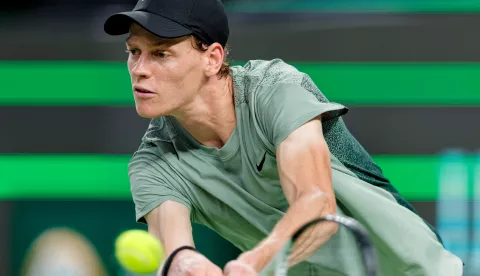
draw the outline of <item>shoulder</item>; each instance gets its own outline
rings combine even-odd
[[[281,76],[289,75],[292,77],[300,73],[295,67],[285,62],[281,59],[274,59],[272,60],[251,60],[246,63],[243,67],[246,71],[248,76],[260,76],[264,77],[266,76],[274,78],[272,79],[277,79]]]
[[[269,60],[271,61],[261,60],[252,60],[246,63],[243,67],[237,66],[234,70],[238,79],[234,79],[243,91],[242,94],[247,101],[255,101],[259,98],[266,97],[277,92],[285,89],[293,91],[304,91],[314,95],[319,102],[328,102],[327,98],[320,90],[308,74],[299,70],[292,65],[287,63],[280,59]]]
[[[159,117],[151,120],[147,129],[143,137],[142,137],[140,145],[138,149],[133,155],[129,163],[129,169],[130,171],[143,166],[157,166],[163,163],[166,155],[170,152],[174,151],[173,140],[176,134],[173,129],[169,120],[165,117]]]
[[[272,60],[250,60],[243,67],[238,66],[234,67],[234,71],[238,71],[243,79],[244,83],[249,87],[246,88],[252,88],[261,84],[263,85],[283,82],[300,83],[305,73],[300,72],[293,66],[280,59],[274,59]]]

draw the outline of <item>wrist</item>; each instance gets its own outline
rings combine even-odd
[[[263,270],[267,266],[277,253],[281,249],[282,245],[281,241],[268,237],[254,248],[241,254],[238,259],[240,262],[247,264],[252,267],[255,271],[259,272]]]
[[[194,247],[190,246],[181,246],[173,251],[168,257],[165,261],[164,266],[163,266],[161,275],[163,276],[167,276],[168,274],[169,269],[172,264],[174,259],[179,255],[180,255],[186,251],[191,251],[198,252]]]

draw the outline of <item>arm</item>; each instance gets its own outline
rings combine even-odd
[[[159,239],[164,247],[165,252],[165,256],[169,256],[175,249],[185,245],[194,247],[194,244],[190,219],[190,212],[188,208],[182,204],[174,201],[166,201],[146,215],[146,220],[148,224],[148,231]]]
[[[241,255],[239,260],[250,265],[257,271],[261,271],[284,244],[300,227],[313,219],[321,217],[327,214],[335,214],[336,204],[331,179],[330,155],[329,150],[323,135],[321,121],[317,118],[294,130],[277,148],[277,160],[281,184],[290,207],[283,218],[276,225],[270,235],[252,250]],[[332,236],[336,233],[338,226],[334,223],[323,223],[308,229],[297,241],[291,254],[291,266],[309,257]]]
[[[192,226],[190,220],[190,212],[188,208],[182,204],[174,201],[166,201],[146,215],[146,220],[148,224],[148,231],[159,239],[164,247],[165,253],[165,260],[175,249],[186,245],[194,247],[192,231]],[[169,271],[169,275],[196,275],[200,276],[207,275],[222,275],[221,270],[202,255],[192,250],[182,250],[175,256]],[[160,268],[158,276],[162,270]]]

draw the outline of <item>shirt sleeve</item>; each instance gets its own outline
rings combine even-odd
[[[146,223],[144,216],[164,202],[170,200],[183,204],[191,210],[191,203],[182,191],[175,186],[176,180],[175,174],[166,161],[161,158],[155,151],[154,148],[143,148],[136,152],[129,163],[129,175],[132,197],[135,205],[136,221]]]
[[[344,106],[336,103],[328,102],[318,88],[310,86],[308,90],[302,85],[291,83],[280,83],[267,87],[260,87],[256,92],[255,114],[259,127],[276,149],[293,131],[312,119],[320,116],[322,122],[324,122],[343,115],[347,113],[348,109]]]

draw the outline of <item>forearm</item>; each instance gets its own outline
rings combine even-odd
[[[157,237],[161,242],[164,248],[165,254],[166,257],[170,255],[174,250],[182,246],[188,245],[189,246],[194,246],[190,217],[188,208],[181,204],[173,201],[166,201],[149,213],[146,218],[148,223],[148,231]]]
[[[308,229],[296,240],[291,253],[289,261],[290,265],[294,265],[306,259],[333,236],[336,232],[338,228],[338,224],[331,222],[323,222],[323,223],[312,226]],[[329,214],[335,214],[335,208],[335,199],[327,194],[323,193],[318,196],[318,200],[311,200],[314,202],[308,202],[306,208],[311,204],[316,204],[312,206],[318,206],[321,210],[318,215],[316,214],[304,219],[303,218],[297,222],[298,226],[295,231],[296,231],[307,223],[317,218],[324,217]]]
[[[332,207],[330,205],[331,200],[327,194],[321,192],[317,192],[300,198],[292,205],[281,220],[277,224],[271,233],[259,244],[253,249],[243,256],[243,261],[253,266],[257,272],[262,270],[281,248],[293,235],[300,228],[307,223],[315,219],[331,213]],[[307,257],[324,243],[336,232],[337,226],[331,223],[324,223],[311,228],[301,235],[295,244],[291,253],[292,259],[290,264],[295,264]],[[310,234],[315,231],[315,235]]]

